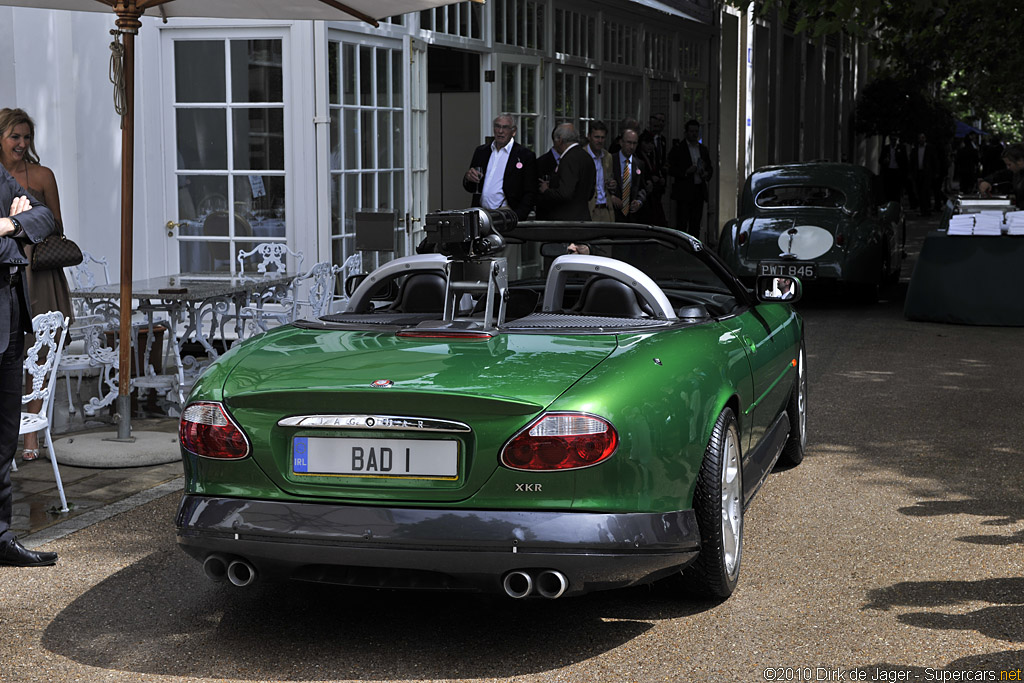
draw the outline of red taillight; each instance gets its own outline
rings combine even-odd
[[[538,419],[508,442],[502,450],[500,458],[502,464],[512,469],[533,471],[574,469],[592,466],[608,458],[615,451],[617,444],[617,434],[611,424],[602,418],[580,414],[547,414]]]
[[[744,230],[739,232],[737,239],[738,245],[744,245],[747,241],[748,237],[748,233]]]
[[[179,423],[179,437],[181,445],[190,452],[204,457],[224,459],[237,459],[246,457],[249,453],[249,444],[244,434],[219,403],[193,403],[184,410]]]
[[[845,238],[843,234],[838,234],[836,237],[835,241],[837,245],[841,247],[844,246],[845,242]]]

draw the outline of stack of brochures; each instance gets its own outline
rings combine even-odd
[[[957,214],[951,216],[947,232],[948,235],[973,235],[976,214]]]
[[[1006,226],[1008,235],[1024,235],[1024,210],[1006,213]]]
[[[1001,212],[983,211],[975,216],[975,222],[973,231],[973,235],[998,236],[1002,234],[1003,218],[1004,214]]]

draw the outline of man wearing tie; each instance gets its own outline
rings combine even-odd
[[[649,172],[635,155],[639,137],[636,130],[628,129],[622,133],[619,151],[613,155],[612,168],[614,176],[619,182],[617,192],[611,195],[611,202],[615,211],[616,222],[644,222],[640,214],[643,208],[646,195],[646,180]]]

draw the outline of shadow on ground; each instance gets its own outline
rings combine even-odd
[[[292,582],[255,584],[242,590],[208,581],[194,561],[174,548],[152,554],[95,586],[62,611],[45,631],[41,644],[52,652],[86,665],[105,669],[171,676],[297,680],[504,678],[554,670],[601,655],[649,631],[653,619],[672,618],[709,609],[714,604],[667,600],[655,590],[642,588],[589,595],[585,600],[521,601],[481,596],[362,590]]]
[[[1024,577],[1014,577],[971,581],[940,581],[906,582],[868,592],[869,603],[862,609],[886,611],[894,607],[932,608],[932,611],[902,613],[897,617],[900,622],[916,627],[937,630],[971,630],[994,639],[1016,643],[1024,643]],[[964,611],[963,606],[973,606],[979,603],[989,604],[970,611]],[[945,613],[934,609],[946,607]]]

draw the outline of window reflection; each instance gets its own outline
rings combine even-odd
[[[232,101],[237,103],[250,102],[283,102],[282,61],[282,44],[280,40],[232,40],[231,45],[231,54],[232,70],[231,76],[232,90]]]
[[[207,41],[183,40],[175,42],[175,100],[180,103],[215,102],[224,102],[226,98],[224,62],[224,41]]]

